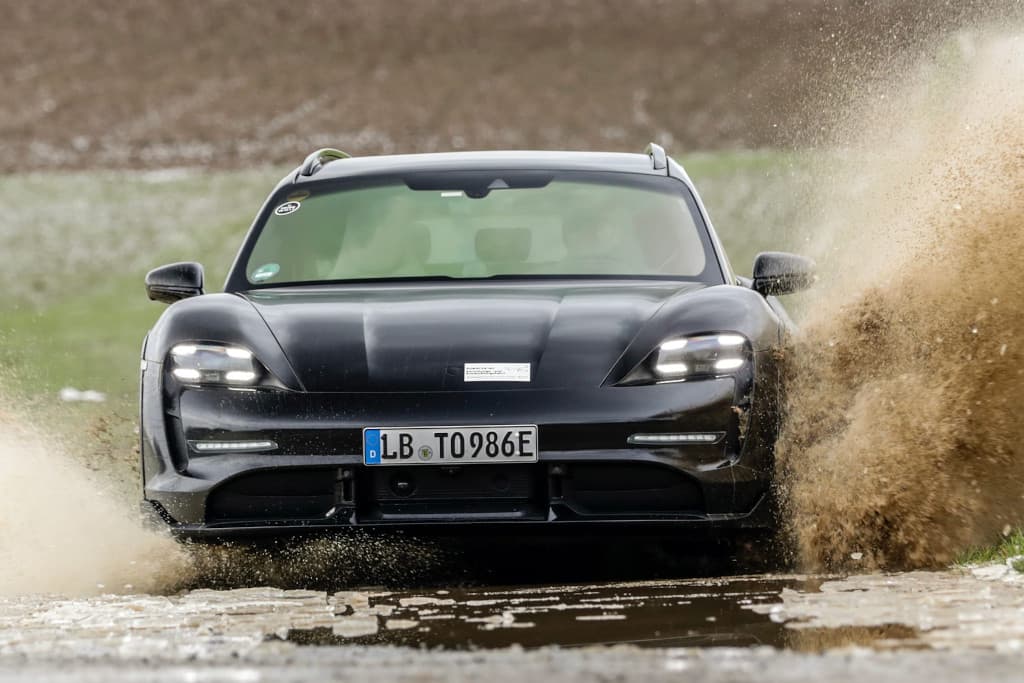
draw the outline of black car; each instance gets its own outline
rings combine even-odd
[[[172,263],[147,274],[148,297],[171,304],[146,337],[143,353],[141,453],[145,509],[185,538],[366,527],[576,529],[582,526],[763,529],[772,527],[771,487],[780,377],[777,355],[790,323],[776,296],[804,287],[813,279],[811,262],[785,253],[761,254],[752,281],[735,276],[695,189],[681,166],[652,143],[644,154],[553,152],[483,152],[354,158],[336,150],[317,150],[275,187],[243,241],[222,293],[204,294],[203,269],[196,263]]]

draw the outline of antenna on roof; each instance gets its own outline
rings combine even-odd
[[[339,150],[331,148],[324,148],[314,152],[307,156],[303,163],[299,172],[300,176],[312,176],[324,166],[334,161],[351,158],[351,155]]]
[[[646,154],[651,157],[654,169],[658,170],[667,169],[667,158],[665,150],[659,145],[651,141],[645,150]]]

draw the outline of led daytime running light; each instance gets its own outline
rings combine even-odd
[[[200,452],[250,452],[274,450],[278,447],[274,441],[268,440],[255,440],[251,441],[195,441],[190,444],[195,451]]]
[[[712,444],[718,442],[725,434],[716,432],[714,433],[681,433],[635,434],[628,437],[627,443],[634,445],[660,445],[683,444]]]

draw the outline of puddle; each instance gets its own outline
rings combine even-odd
[[[854,647],[861,652],[918,650],[991,650],[1018,653],[1024,650],[1024,574],[985,567],[971,571],[919,572],[838,577],[776,574],[653,580],[402,588],[372,587],[335,591],[255,587],[227,590],[197,589],[170,595],[106,595],[74,599],[42,595],[0,598],[0,662],[39,656],[52,660],[145,658],[149,661],[174,662],[186,657],[210,661],[234,661],[239,657],[331,657],[334,651],[395,652],[367,648],[384,645],[460,656],[474,651],[505,652],[542,648],[628,645],[640,648],[752,648],[751,653],[774,650],[795,653],[819,653]]]
[[[771,606],[780,602],[781,591],[816,592],[823,580],[809,577],[737,577],[725,579],[620,583],[519,588],[488,587],[431,591],[337,594],[334,624],[268,635],[268,640],[284,640],[300,646],[387,645],[458,650],[506,648],[515,645],[525,648],[625,644],[641,647],[737,647],[764,646],[809,651],[915,638],[915,629],[899,626],[792,629],[771,616]]]

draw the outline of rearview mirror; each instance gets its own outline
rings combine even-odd
[[[809,288],[816,280],[816,267],[813,260],[795,254],[780,252],[763,252],[756,257],[753,268],[753,289],[765,296],[775,296],[793,293]]]
[[[181,262],[163,266],[150,271],[145,277],[145,284],[148,297],[152,300],[165,303],[169,303],[203,294],[204,280],[204,269],[199,263],[191,262]]]

